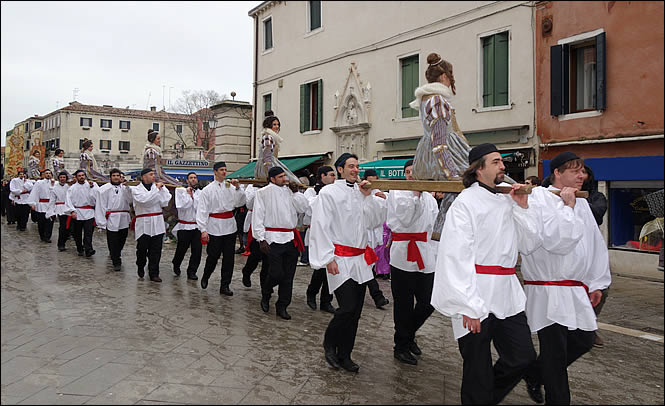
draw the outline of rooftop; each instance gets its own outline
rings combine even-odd
[[[59,111],[68,112],[94,113],[112,116],[117,116],[143,118],[179,121],[185,121],[194,119],[189,115],[160,111],[143,110],[124,108],[120,108],[107,105],[101,106],[87,105],[74,101],[75,102],[70,102],[68,106],[59,109],[53,112],[54,113]]]

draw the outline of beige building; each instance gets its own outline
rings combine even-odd
[[[75,101],[64,107],[42,116],[43,142],[51,158],[55,149],[59,148],[64,150],[67,170],[71,171],[78,168],[82,141],[87,138],[93,142],[93,152],[102,171],[106,173],[113,167],[118,167],[124,170],[139,169],[142,163],[142,157],[147,138],[148,129],[155,129],[161,133],[161,144],[165,159],[175,158],[175,146],[178,142],[193,146],[193,137],[191,128],[186,124],[191,118],[187,115],[158,111],[153,106],[150,111],[115,107],[108,105],[101,106],[85,105]]]
[[[423,131],[417,111],[408,107],[415,88],[426,83],[427,55],[434,51],[453,64],[457,95],[452,101],[460,127],[473,146],[487,141],[495,143],[504,153],[510,175],[518,179],[537,174],[537,143],[534,136],[534,66],[533,11],[528,2],[516,1],[495,2],[487,1],[453,2],[394,1],[384,2],[266,1],[249,12],[255,23],[255,127],[251,147],[252,158],[257,157],[256,136],[260,131],[264,111],[271,108],[281,120],[283,141],[282,150],[285,156],[328,155],[327,162],[332,162],[341,152],[354,151],[363,162],[412,156]]]

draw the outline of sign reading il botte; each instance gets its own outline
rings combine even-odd
[[[174,159],[166,160],[166,166],[174,166],[197,167],[209,167],[210,165],[209,161],[205,160],[188,160]]]

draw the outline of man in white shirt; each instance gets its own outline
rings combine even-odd
[[[305,249],[299,232],[296,227],[298,220],[298,213],[303,213],[307,210],[308,202],[304,195],[298,192],[298,185],[289,182],[285,172],[280,166],[274,166],[268,172],[270,183],[256,192],[252,222],[253,236],[259,243],[261,251],[266,255],[270,265],[267,276],[263,279],[261,288],[262,292],[261,307],[264,312],[269,311],[269,301],[274,287],[278,286],[279,297],[275,305],[277,315],[283,319],[288,320],[292,318],[286,310],[292,299],[293,280],[298,260],[299,253]]]
[[[422,353],[415,340],[415,334],[435,309],[430,304],[434,279],[436,242],[431,241],[432,230],[439,211],[436,201],[432,195],[426,192],[394,190],[388,194],[387,226],[392,230],[392,243],[390,249],[390,264],[391,286],[394,304],[394,358],[403,363],[417,365],[417,360],[414,356]],[[413,159],[405,162],[404,175],[407,180],[412,180]]]
[[[175,189],[175,204],[178,214],[178,223],[171,232],[177,237],[177,247],[172,261],[174,274],[178,277],[181,273],[180,266],[182,263],[186,252],[191,247],[191,253],[187,269],[187,280],[198,280],[197,272],[201,259],[202,252],[201,233],[197,228],[196,215],[201,190],[198,182],[198,178],[195,172],[191,172],[187,174],[187,187],[179,187]]]
[[[148,264],[149,279],[154,282],[161,282],[159,275],[159,265],[163,243],[163,238],[166,231],[162,208],[168,206],[171,195],[163,183],[155,182],[155,171],[151,168],[144,168],[141,173],[141,183],[130,187],[135,215],[135,238],[137,242],[136,255],[137,275],[142,279],[145,274],[144,266]]]
[[[26,178],[26,170],[19,170],[16,178],[13,178],[10,182],[10,199],[12,202],[17,225],[17,231],[25,231],[30,213],[30,206],[28,198],[33,184],[30,180]]]
[[[94,225],[94,215],[98,185],[92,181],[86,182],[86,173],[82,170],[77,170],[74,174],[76,181],[67,191],[65,204],[67,212],[71,214],[71,224],[72,232],[76,243],[78,255],[83,256],[85,250],[85,256],[90,257],[95,254],[92,244]]]
[[[58,250],[61,252],[66,250],[65,244],[69,237],[70,233],[70,229],[67,227],[68,219],[71,221],[65,205],[66,193],[70,186],[67,182],[68,177],[67,173],[63,171],[58,174],[58,182],[50,190],[49,203],[49,207],[46,214],[47,217],[52,217],[57,216],[59,224],[58,244]]]
[[[114,168],[109,171],[110,181],[99,188],[95,212],[95,217],[98,228],[106,230],[107,243],[114,271],[120,271],[122,263],[121,254],[125,244],[129,229],[130,223],[130,205],[132,201],[132,195],[129,186],[125,185],[122,179],[123,174],[118,168]]]
[[[245,189],[246,202],[246,206],[248,210],[244,223],[243,228],[247,234],[246,249],[242,255],[248,256],[245,264],[242,269],[242,282],[245,287],[251,287],[251,275],[256,269],[261,262],[260,281],[264,281],[268,274],[269,262],[266,255],[260,249],[258,241],[253,236],[253,232],[251,226],[251,221],[253,213],[254,203],[256,193],[263,185],[256,186],[251,184]]]
[[[373,278],[372,265],[377,259],[376,254],[368,245],[368,230],[377,227],[385,222],[386,210],[371,194],[371,190],[365,188],[368,182],[363,180],[358,186],[358,156],[348,153],[342,153],[334,163],[339,179],[321,190],[312,207],[312,224],[310,230],[310,262],[313,269],[326,268],[330,292],[334,292],[339,306],[326,330],[324,340],[325,359],[335,369],[342,368],[351,372],[358,372],[359,366],[350,359],[366,292],[366,283]]]
[[[53,187],[55,183],[50,169],[45,169],[42,173],[44,178],[36,182],[35,183],[29,196],[31,207],[36,213],[39,235],[42,242],[50,243],[52,234],[53,224],[51,217],[47,217],[46,214],[49,206],[50,196],[50,191]]]
[[[539,403],[543,401],[541,386],[545,385],[545,403],[550,404],[570,404],[571,400],[567,369],[573,362],[592,348],[597,327],[596,318],[593,307],[597,306],[602,296],[602,290],[608,288],[611,282],[608,251],[586,198],[575,198],[575,191],[581,190],[584,179],[584,161],[572,152],[564,152],[551,159],[551,185],[547,189],[540,187],[534,189],[529,200],[530,204],[537,208],[539,215],[540,237],[538,245],[535,249],[522,253],[522,271],[527,299],[526,312],[531,332],[538,332],[541,353],[526,374],[527,389],[533,400]],[[560,197],[552,193],[547,190],[560,190]]]
[[[207,244],[207,256],[201,281],[201,289],[207,289],[209,278],[213,274],[221,254],[222,257],[220,295],[233,296],[230,286],[234,267],[235,241],[237,226],[233,213],[234,208],[243,206],[245,202],[245,195],[237,180],[225,181],[226,175],[226,163],[221,161],[214,164],[213,169],[215,179],[204,188],[200,194],[196,217],[198,227],[201,232],[201,240],[203,244]]]
[[[528,195],[515,193],[522,185],[514,185],[510,196],[498,193],[494,187],[503,181],[505,168],[499,151],[493,144],[482,144],[473,148],[469,154],[469,166],[463,177],[464,190],[457,196],[446,215],[439,245],[431,304],[437,310],[452,319],[453,333],[464,361],[461,394],[462,404],[498,404],[519,383],[525,370],[536,357],[524,309],[526,298],[515,272],[518,250],[528,249],[537,237],[538,230],[535,212],[528,204]],[[493,366],[490,341],[494,344],[499,357]]]

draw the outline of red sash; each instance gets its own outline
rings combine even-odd
[[[135,223],[137,218],[144,217],[149,217],[161,215],[163,214],[163,212],[160,212],[156,213],[149,213],[137,215],[131,220],[130,229],[134,230],[135,228]]]
[[[27,191],[24,191],[22,192],[18,195],[15,197],[20,200],[21,196],[20,195],[24,194],[28,194],[31,192]]]
[[[121,213],[126,212],[124,213],[129,213],[129,210],[117,210],[115,211],[106,211],[105,216],[106,219],[108,219],[110,215],[110,214],[115,213]]]
[[[39,203],[47,203],[51,200],[48,199],[39,199]]]
[[[197,224],[197,222],[196,221],[192,222],[193,221],[178,220],[178,222],[182,224],[193,225]]]
[[[304,251],[304,244],[300,235],[300,232],[295,228],[292,229],[282,228],[266,227],[265,229],[266,231],[281,232],[293,232],[294,236],[294,244],[297,249],[300,253]]]
[[[589,295],[589,289],[587,285],[580,281],[572,280],[547,281],[530,281],[524,280],[524,285],[533,285],[556,286],[583,286],[586,291]]]
[[[227,211],[229,212],[211,213],[210,212],[209,217],[226,219],[233,218],[233,212],[231,211]]]
[[[378,260],[378,256],[376,254],[373,249],[368,246],[364,249],[360,248],[351,247],[338,244],[334,244],[335,248],[334,255],[342,257],[346,257],[364,255],[365,262],[369,265],[373,264]]]
[[[75,206],[75,208],[80,209],[94,209],[94,206],[86,205],[88,206]],[[70,227],[72,217],[69,215],[66,222],[66,229],[69,229]],[[64,204],[64,202],[57,203],[56,201],[56,204]]]
[[[56,205],[63,205],[66,203],[64,202],[55,202]]]
[[[491,266],[481,265],[475,264],[476,273],[480,274],[503,275],[511,275],[515,274],[515,268],[508,268],[500,266]]]
[[[421,253],[415,241],[427,242],[427,232],[413,233],[403,233],[393,232],[392,237],[392,241],[409,241],[407,252],[407,261],[416,262],[420,270],[425,268],[424,262],[422,258]]]
[[[87,205],[85,206],[75,206],[75,208],[80,209],[92,209],[96,208],[93,206]]]
[[[250,247],[250,245],[253,241],[253,237],[251,223],[248,232],[248,233],[245,250],[241,255],[248,256],[251,254]]]

